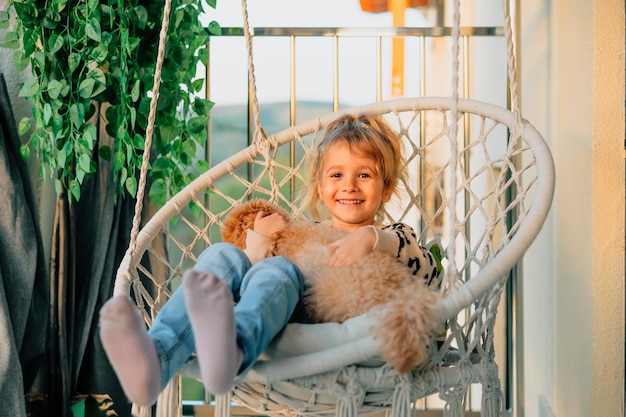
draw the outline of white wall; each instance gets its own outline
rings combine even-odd
[[[554,397],[554,380],[555,322],[554,315],[556,276],[554,262],[554,220],[557,216],[558,208],[554,202],[548,219],[533,245],[529,249],[524,259],[522,289],[521,294],[523,317],[521,324],[522,336],[518,341],[522,348],[522,383],[519,388],[523,395],[519,400],[519,414],[525,417],[552,417],[549,411]],[[547,2],[539,0],[528,0],[523,2],[517,21],[520,25],[518,40],[520,81],[522,114],[542,133],[554,152],[555,140],[549,113],[551,100],[550,82],[550,6]]]
[[[566,2],[526,0],[521,2],[523,114],[545,134],[552,147],[557,169],[557,187],[552,213],[538,240],[529,251],[524,263],[524,415],[544,417],[623,416],[624,386],[624,63],[624,2],[619,0],[575,0]]]

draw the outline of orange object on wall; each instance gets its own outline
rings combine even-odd
[[[429,0],[360,0],[361,7],[362,11],[375,13],[388,12],[392,13],[394,27],[405,27],[405,13],[407,8],[412,8],[425,6],[429,6]],[[391,95],[394,97],[400,97],[404,96],[404,38],[400,37],[395,37],[392,41],[392,63],[391,86]]]
[[[378,13],[385,12],[389,11],[389,0],[360,0],[361,9],[366,12]],[[427,6],[429,4],[429,0],[408,0],[408,7],[414,8],[419,7]]]
[[[404,55],[405,49],[404,38],[400,37],[395,37],[392,41],[392,68],[391,91],[392,97],[400,97],[404,96]],[[388,0],[388,9],[392,14],[394,27],[405,27],[405,14],[408,4],[408,0]]]

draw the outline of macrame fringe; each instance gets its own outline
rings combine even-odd
[[[495,392],[493,391],[489,393],[483,392],[483,396],[481,406],[481,417],[501,417],[503,414],[503,403],[502,392]]]
[[[465,417],[465,405],[464,400],[467,394],[469,386],[472,380],[476,380],[473,370],[470,364],[463,365],[459,363],[460,380],[451,384],[446,384],[445,378],[439,381],[439,397],[446,402],[444,407],[443,414],[444,417]]]
[[[169,383],[159,396],[156,412],[156,417],[182,417],[182,394],[181,390],[182,384],[182,378],[180,374],[177,374]]]
[[[482,389],[483,389],[481,407],[481,417],[500,417],[504,415],[503,402],[503,394],[498,375],[498,368],[496,363],[492,361],[489,361],[484,364],[484,379]]]
[[[453,396],[448,400],[444,408],[443,417],[465,417],[465,411],[463,403],[462,398],[457,396]]]
[[[355,367],[350,367],[344,370],[344,372],[348,377],[348,382],[344,390],[338,386],[335,389],[335,393],[337,397],[336,417],[358,417],[358,412],[362,405],[365,397],[365,391],[358,381]]]
[[[215,417],[230,417],[231,413],[231,394],[230,393],[222,395],[215,396]]]
[[[132,417],[151,417],[152,413],[152,409],[151,407],[147,407],[139,406],[135,404],[132,404],[131,413]]]
[[[180,375],[176,375],[165,388],[158,397],[156,408],[156,417],[182,417],[182,396],[181,387],[182,378]],[[152,417],[153,415],[151,406],[148,407],[140,406],[133,404],[131,410],[132,417]]]
[[[357,417],[360,405],[358,399],[354,396],[344,395],[338,398],[336,413],[336,417]]]
[[[391,417],[411,417],[414,411],[412,405],[412,390],[413,392],[412,384],[408,376],[404,375],[400,379],[395,387],[392,398],[391,413]]]

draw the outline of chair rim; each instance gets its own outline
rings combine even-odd
[[[474,99],[458,98],[457,108],[460,113],[477,114],[491,119],[506,126],[512,130],[516,128],[521,129],[520,134],[530,146],[536,162],[538,175],[535,199],[529,212],[514,236],[499,253],[472,278],[460,286],[446,293],[439,303],[444,319],[450,318],[469,305],[492,286],[505,274],[509,271],[531,244],[541,228],[550,208],[554,192],[555,169],[550,150],[540,133],[525,119],[520,120],[508,109]],[[136,269],[143,255],[155,237],[172,216],[180,212],[194,197],[214,184],[216,180],[230,173],[237,167],[253,160],[261,155],[259,147],[253,143],[207,170],[175,195],[149,219],[139,232],[134,259],[128,251],[121,262],[115,279],[114,294],[129,294],[131,282],[128,274],[132,269]],[[349,108],[333,112],[287,128],[277,133],[267,136],[271,144],[277,147],[314,132],[345,114],[382,114],[429,110],[449,111],[455,100],[449,97],[414,97],[388,100]]]

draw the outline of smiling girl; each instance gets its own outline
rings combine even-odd
[[[163,307],[148,332],[130,297],[114,296],[103,307],[100,313],[100,334],[104,349],[128,398],[139,405],[150,405],[173,376],[196,352],[204,385],[208,392],[219,394],[229,391],[235,380],[249,370],[274,337],[289,321],[300,321],[306,284],[298,267],[283,257],[267,257],[272,240],[270,236],[284,228],[286,223],[280,215],[260,212],[257,216],[252,230],[248,231],[245,251],[227,243],[215,243],[202,253],[193,269],[185,273],[182,284]],[[377,221],[378,213],[397,190],[398,183],[405,175],[399,140],[391,128],[381,119],[370,116],[354,116],[346,115],[329,124],[312,163],[307,207],[316,220],[330,223],[333,227],[350,233],[331,244],[331,266],[346,266],[377,249],[389,252],[408,267],[407,272],[423,279],[431,286],[439,285],[434,256],[417,243],[415,231],[407,224],[397,223],[385,226]]]

